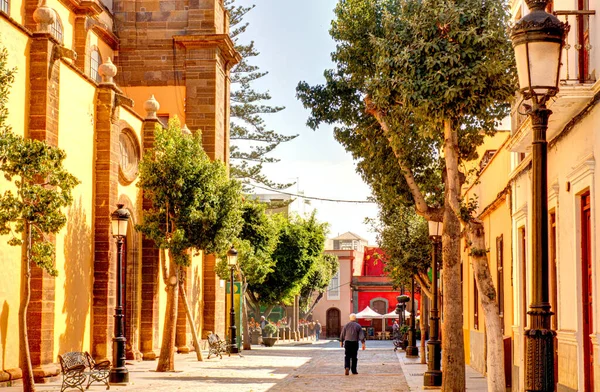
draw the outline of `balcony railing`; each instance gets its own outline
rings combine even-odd
[[[590,28],[595,25],[590,22],[591,16],[595,16],[595,10],[575,10],[569,11],[561,10],[557,10],[553,13],[562,21],[568,23],[570,27],[565,42],[563,53],[560,79],[562,84],[576,84],[591,83],[595,82],[596,76],[592,69],[593,61],[591,55],[593,47],[591,40]]]

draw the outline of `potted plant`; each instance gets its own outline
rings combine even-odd
[[[274,345],[278,338],[277,336],[273,337],[273,335],[277,333],[277,327],[270,323],[266,325],[265,324],[264,331],[267,337],[263,337],[263,343],[266,347],[270,347]]]

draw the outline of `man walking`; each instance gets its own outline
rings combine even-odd
[[[317,319],[315,326],[314,325],[314,330],[316,338],[316,341],[319,341],[320,337],[320,335],[322,327],[319,321]]]
[[[345,347],[345,357],[344,361],[345,367],[345,374],[349,375],[350,369],[353,374],[358,374],[357,369],[357,354],[359,341],[362,342],[362,350],[366,350],[365,334],[361,326],[356,321],[356,314],[351,313],[349,317],[350,321],[343,327],[340,338],[341,347]]]

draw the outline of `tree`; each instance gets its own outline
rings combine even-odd
[[[377,242],[385,253],[386,257],[385,271],[392,280],[395,287],[409,285],[413,278],[418,282],[424,292],[429,296],[429,279],[426,273],[431,264],[432,246],[429,236],[427,222],[415,212],[414,208],[410,206],[402,206],[392,211],[380,210],[379,225],[372,219],[371,223],[377,234]]]
[[[238,254],[238,267],[243,283],[243,325],[247,326],[243,329],[245,349],[250,349],[250,338],[248,334],[248,316],[246,294],[248,284],[259,285],[264,281],[267,275],[272,272],[275,265],[272,255],[277,245],[280,229],[279,224],[281,220],[279,216],[274,216],[266,214],[266,204],[246,199],[242,207],[242,226],[238,238],[233,242]],[[229,268],[224,256],[217,265],[217,273],[224,281],[229,279]],[[254,309],[255,315],[260,314],[260,308]]]
[[[493,133],[495,125],[508,113],[508,102],[516,88],[512,51],[506,30],[508,12],[504,3],[484,0],[459,0],[452,2],[441,0],[340,0],[336,8],[336,18],[329,33],[339,43],[332,57],[338,69],[325,71],[326,85],[312,87],[300,82],[297,90],[299,98],[313,112],[307,123],[315,129],[322,122],[339,124],[335,136],[360,162],[358,167],[366,181],[372,185],[376,197],[386,205],[401,201],[414,204],[418,214],[429,220],[443,221],[444,311],[442,365],[445,373],[454,375],[444,378],[443,391],[465,390],[460,279],[460,245],[461,223],[468,228],[474,270],[485,314],[488,348],[488,382],[489,391],[504,391],[502,339],[495,292],[485,258],[482,226],[478,220],[461,215],[462,203],[460,189],[465,176],[460,170],[460,162],[476,157],[476,149],[485,135]]]
[[[242,60],[231,70],[231,111],[230,140],[235,143],[230,148],[231,176],[241,181],[244,185],[245,190],[250,190],[252,184],[262,185],[274,189],[285,189],[293,184],[282,184],[271,181],[263,173],[263,164],[268,163],[274,163],[280,161],[268,155],[280,144],[295,139],[298,135],[287,136],[268,129],[262,116],[281,112],[285,107],[277,106],[272,106],[267,103],[271,100],[270,92],[256,92],[252,86],[253,82],[269,74],[260,70],[258,66],[249,64],[249,60],[259,55],[255,47],[254,41],[247,43],[241,43],[240,36],[248,29],[248,23],[243,22],[244,16],[256,6],[235,6],[235,0],[227,0],[225,4],[230,16],[231,36],[234,42],[235,49],[242,55]]]
[[[22,274],[24,275],[19,312],[19,354],[20,366],[23,372],[24,391],[35,391],[28,339],[27,322],[27,313],[31,292],[31,265],[39,267],[52,276],[57,276],[58,272],[54,267],[55,251],[50,235],[57,233],[66,224],[66,216],[61,209],[72,204],[72,189],[80,182],[64,168],[63,163],[66,156],[64,151],[38,140],[26,139],[14,134],[7,123],[8,112],[6,107],[10,86],[13,82],[16,69],[9,69],[7,65],[8,52],[4,47],[0,51],[0,171],[8,182],[4,192],[0,196],[0,235],[10,235],[8,245],[21,246],[24,256],[21,261]]]
[[[308,219],[297,217],[282,222],[277,245],[272,255],[275,262],[272,272],[267,275],[261,284],[249,284],[248,295],[255,308],[260,309],[260,304],[270,306],[281,304],[288,304],[292,302],[295,295],[299,295],[302,288],[307,281],[315,265],[322,257],[327,229],[327,224],[318,222],[314,213]]]
[[[332,278],[337,272],[339,268],[338,256],[332,254],[324,253],[317,260],[309,272],[301,289],[300,294],[300,309],[302,314],[301,317],[305,318],[309,313],[310,315],[315,307],[322,298]]]
[[[207,254],[222,254],[229,248],[231,239],[236,237],[241,227],[241,188],[239,182],[228,179],[226,169],[222,162],[210,160],[202,148],[200,131],[188,136],[182,133],[178,119],[172,119],[166,129],[156,126],[154,147],[145,154],[140,164],[140,179],[138,185],[152,204],[152,208],[144,212],[143,223],[136,228],[155,242],[156,246],[162,249],[163,277],[166,285],[167,299],[163,337],[157,371],[167,371],[174,370],[175,337],[179,287],[181,268],[191,263],[191,249],[200,250]],[[165,257],[165,251],[168,251],[168,262]]]

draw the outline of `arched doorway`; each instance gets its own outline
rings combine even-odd
[[[331,338],[339,337],[341,332],[341,317],[340,310],[336,308],[331,308],[327,310],[326,317],[326,337]]]
[[[387,313],[388,305],[387,300],[381,298],[381,299],[376,298],[371,301],[371,308],[376,312],[383,315]],[[372,325],[375,332],[383,332],[383,319],[372,319]]]

